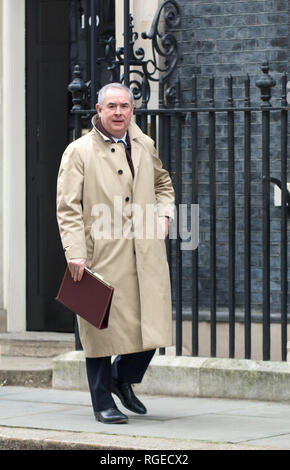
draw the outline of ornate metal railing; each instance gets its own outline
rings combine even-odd
[[[238,100],[234,99],[233,77],[229,76],[224,104],[216,103],[215,76],[208,78],[208,102],[199,100],[199,77],[193,75],[191,102],[184,105],[181,98],[182,90],[178,75],[173,81],[173,72],[178,59],[178,44],[166,33],[157,32],[161,13],[167,8],[166,13],[171,22],[180,21],[180,12],[176,1],[164,1],[156,14],[151,30],[142,38],[152,40],[152,46],[159,56],[160,52],[155,43],[161,39],[165,48],[165,68],[159,67],[156,57],[146,61],[142,50],[133,51],[135,35],[129,13],[125,27],[127,46],[109,59],[110,40],[106,59],[111,70],[113,80],[118,79],[133,87],[136,99],[141,100],[141,106],[135,109],[136,119],[142,130],[158,141],[160,155],[164,165],[171,173],[175,189],[177,207],[187,198],[187,203],[199,205],[201,215],[200,226],[201,238],[198,248],[185,253],[181,248],[182,239],[179,234],[176,240],[168,240],[167,246],[172,278],[174,317],[176,328],[176,355],[184,354],[184,321],[190,321],[191,348],[186,354],[199,355],[201,347],[200,326],[202,321],[207,321],[210,330],[207,354],[214,357],[220,354],[217,331],[220,322],[224,323],[228,331],[228,357],[237,357],[237,324],[242,325],[244,341],[242,356],[248,359],[252,357],[253,342],[257,339],[253,335],[253,322],[262,325],[261,341],[262,345],[261,358],[265,360],[271,359],[271,325],[280,326],[280,345],[281,359],[286,361],[288,313],[288,243],[287,224],[290,198],[287,188],[288,114],[286,95],[287,75],[281,75],[281,96],[273,101],[272,90],[276,88],[276,84],[269,72],[269,63],[263,63],[261,76],[254,87],[248,75],[244,81],[244,97]],[[81,135],[83,119],[95,113],[95,109],[86,102],[88,87],[82,79],[80,69],[76,65],[73,80],[69,87],[73,97],[76,137]],[[149,83],[155,79],[153,71],[159,75],[159,108],[148,109]],[[279,245],[279,278],[273,281],[272,230],[274,222],[276,233],[275,246]],[[272,184],[281,189],[281,205],[274,208],[270,190]],[[222,181],[218,180],[217,166],[221,152],[225,169]],[[184,192],[184,177],[190,178],[190,195]],[[218,184],[222,185],[224,206],[218,206],[219,194]],[[138,83],[129,77],[138,65]],[[260,90],[260,96],[253,105],[253,90]],[[260,130],[253,140],[253,129],[259,122]],[[220,231],[226,251],[220,249]],[[186,163],[190,168],[185,175],[182,166]],[[149,65],[155,63],[157,67],[148,73]],[[273,150],[274,134],[279,137]],[[276,156],[274,164],[271,157],[274,151]],[[222,227],[219,213],[223,211]],[[274,258],[276,272],[278,256]],[[253,278],[253,266],[258,279]]]
[[[164,85],[172,74],[178,62],[178,46],[176,37],[168,30],[179,25],[181,16],[178,4],[175,0],[165,0],[159,7],[154,17],[149,33],[143,32],[140,36],[145,40],[151,40],[152,57],[146,59],[144,49],[140,47],[136,48],[135,43],[139,36],[134,30],[133,18],[129,11],[129,0],[124,0],[124,45],[116,50],[115,37],[110,37],[106,42],[105,54],[102,58],[94,56],[94,24],[92,25],[91,44],[92,56],[96,63],[105,62],[111,74],[110,82],[119,82],[124,83],[132,89],[135,99],[139,100],[142,96],[143,106],[148,103],[150,98],[150,82],[159,82],[161,78]],[[97,99],[96,78],[92,72],[91,80],[85,83],[83,79],[79,65],[74,66],[73,79],[68,88],[73,95],[73,112],[78,111],[81,101],[83,106],[93,108]],[[95,17],[95,1],[91,0],[91,18]],[[162,31],[161,24],[164,17],[166,32]],[[94,71],[96,67],[92,65],[90,70]]]

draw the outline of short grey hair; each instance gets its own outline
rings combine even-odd
[[[100,89],[98,93],[98,104],[101,108],[102,107],[104,99],[105,99],[105,95],[108,89],[115,88],[121,89],[127,91],[130,101],[132,107],[134,103],[134,97],[132,92],[128,87],[117,82],[114,82],[112,83],[107,84]]]

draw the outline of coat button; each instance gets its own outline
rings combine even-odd
[[[123,174],[123,170],[119,169],[118,172],[118,174],[121,174],[119,175]]]
[[[115,148],[111,148],[111,152],[114,153],[115,152]]]
[[[126,196],[125,201],[128,202],[130,198],[128,196],[127,198]]]

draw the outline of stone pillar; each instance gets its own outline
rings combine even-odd
[[[3,180],[3,199],[1,203],[3,211],[3,305],[7,312],[7,331],[24,331],[26,327],[26,216],[25,212],[26,200],[26,172],[25,149],[26,145],[25,128],[25,0],[2,0],[2,64],[3,70],[2,103],[1,144]]]

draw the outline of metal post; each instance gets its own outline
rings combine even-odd
[[[262,194],[263,196],[263,360],[270,360],[270,187],[269,189],[270,183],[269,150],[270,115],[269,110],[262,110],[262,166],[263,188]]]
[[[87,92],[87,88],[86,84],[83,80],[79,65],[75,65],[73,73],[73,81],[69,84],[68,89],[72,93],[72,97],[73,105],[72,112],[75,116],[75,138],[79,138],[82,132],[81,117],[80,111],[84,110],[83,109],[84,94]]]
[[[198,282],[198,247],[192,251],[192,356],[198,356],[199,346],[199,317]],[[198,204],[198,150],[198,114],[193,112],[191,115],[191,131],[192,153],[193,162],[192,163],[192,204]],[[197,81],[196,76],[193,76],[192,81],[192,106],[196,108],[197,102]]]
[[[180,235],[178,231],[178,235],[176,241],[176,355],[178,356],[182,355],[183,332],[182,331],[182,256]],[[176,149],[175,164],[176,186],[175,190],[176,192],[176,203],[177,209],[182,201],[182,159],[181,146],[182,138],[181,115],[177,112],[175,115],[175,135]],[[177,76],[176,89],[176,97],[175,102],[176,108],[180,107],[180,80]],[[177,210],[177,226],[179,229],[180,223],[180,217],[179,210]]]
[[[211,357],[216,357],[216,295],[217,291],[216,282],[217,284],[216,275],[216,123],[215,110],[209,112],[209,154],[210,176],[210,320],[211,342]],[[215,90],[215,79],[213,75],[210,79],[210,107],[214,108]]]
[[[128,87],[129,87],[130,81],[129,77],[130,67],[130,60],[129,51],[130,43],[129,45],[130,39],[129,25],[130,21],[130,1],[128,0],[124,0],[124,84]]]
[[[96,4],[95,0],[91,0],[90,3],[90,10],[91,24],[90,37],[91,55],[90,53],[91,69],[91,95],[90,99],[91,103],[91,109],[94,109],[96,101]]]
[[[270,187],[270,161],[270,111],[271,105],[270,101],[271,97],[271,88],[275,86],[276,83],[269,74],[269,67],[268,62],[264,62],[261,68],[264,75],[259,79],[257,80],[256,84],[260,89],[262,102],[261,106],[262,110],[262,183],[263,187],[262,191],[263,201],[263,360],[270,360]]]
[[[228,212],[229,216],[229,258],[228,262],[229,276],[229,357],[234,359],[235,351],[235,222],[235,154],[234,123],[234,111],[228,111],[228,168],[229,198]],[[231,74],[228,79],[228,103],[230,107],[234,107],[233,96],[233,80]]]
[[[146,108],[147,110],[146,91],[146,78],[147,77],[143,76],[142,81],[142,101],[141,108],[145,110]],[[141,129],[143,133],[147,134],[148,131],[147,114],[143,113],[141,117]]]
[[[246,110],[244,114],[244,270],[245,276],[244,281],[245,301],[245,305],[244,309],[245,313],[245,359],[251,359],[251,111]],[[250,109],[250,79],[248,75],[245,84],[245,107]]]
[[[285,73],[282,78],[282,100],[281,105],[285,108],[281,113],[281,196],[282,200],[281,211],[281,338],[282,360],[286,362],[287,356],[287,307],[288,285],[288,281],[287,277],[288,267],[287,258],[288,254],[287,245],[287,198],[287,153],[288,141],[287,137],[288,119],[288,113],[285,109],[287,105],[286,93],[287,83],[287,76]]]
[[[74,69],[72,82],[69,84],[68,89],[72,94],[72,98],[73,104],[72,113],[74,113],[75,125],[75,139],[81,137],[82,131],[81,115],[80,113],[83,109],[84,94],[87,92],[87,86],[83,80],[79,65],[76,65]],[[77,320],[75,317],[75,323],[74,327],[75,333],[75,350],[83,350],[79,336],[79,332],[78,327]]]
[[[163,148],[165,151],[166,144],[165,133],[166,129],[168,133],[169,129],[164,126],[164,115],[160,114],[159,113],[158,138],[158,151],[163,153],[159,156],[161,157],[168,156],[166,151],[163,152]],[[164,107],[164,85],[163,78],[161,75],[159,82],[159,109],[165,108]],[[165,355],[165,348],[159,348],[159,354],[161,355]],[[168,255],[169,241],[167,237],[166,241],[167,257]],[[170,136],[170,131],[169,134]]]

